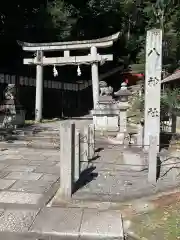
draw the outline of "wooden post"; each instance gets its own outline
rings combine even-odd
[[[35,121],[40,122],[42,119],[42,115],[43,99],[43,67],[41,63],[42,61],[43,56],[43,52],[41,51],[37,51],[37,55],[36,57],[39,63],[36,67],[36,91],[35,114]]]
[[[92,77],[92,81],[93,97],[94,109],[95,109],[99,101],[99,80],[98,67],[98,63],[96,62],[94,63],[92,63],[91,68]],[[91,49],[91,54],[94,59],[98,58],[97,57],[97,48],[94,46],[92,46]]]
[[[75,128],[75,124],[69,123],[62,123],[60,127],[60,193],[63,199],[70,199],[72,194],[73,183],[74,173],[74,150]]]
[[[149,139],[150,144],[148,154],[148,160],[149,164],[148,173],[148,181],[153,184],[156,184],[157,178],[157,138],[158,140],[157,136],[150,136]]]
[[[145,150],[148,150],[149,146],[149,137],[152,136],[157,136],[157,145],[159,146],[160,123],[160,105],[161,87],[161,83],[162,61],[162,30],[160,29],[155,29],[147,31],[146,46],[146,58],[145,91],[145,105],[144,128],[144,146]]]

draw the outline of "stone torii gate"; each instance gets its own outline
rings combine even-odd
[[[102,64],[107,61],[113,61],[113,55],[111,54],[106,55],[98,54],[97,48],[106,48],[112,46],[114,41],[116,41],[119,37],[120,33],[119,32],[115,34],[108,37],[92,40],[77,41],[65,42],[39,43],[30,43],[18,41],[18,43],[24,51],[33,52],[36,54],[34,58],[24,59],[24,64],[32,65],[36,65],[36,89],[35,120],[39,122],[42,120],[42,113],[43,91],[43,66],[51,65],[53,66],[72,65],[76,65],[78,66],[84,64],[90,64],[91,66],[93,96],[94,110],[98,104],[99,98],[99,82],[98,63],[101,62]],[[90,54],[82,56],[70,56],[70,50],[89,50]],[[46,57],[44,52],[51,52],[60,51],[64,51],[64,57]]]

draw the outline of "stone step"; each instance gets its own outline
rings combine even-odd
[[[101,211],[97,209],[69,208],[61,208],[53,207],[51,208],[43,208],[39,213],[39,209],[24,209],[9,209],[3,210],[0,220],[1,228],[0,239],[15,240],[38,240],[57,239],[61,240],[68,239],[95,239],[115,239],[124,240],[124,231],[122,217],[120,210],[107,210]]]

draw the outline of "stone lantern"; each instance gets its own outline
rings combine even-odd
[[[118,101],[121,103],[128,103],[128,99],[130,95],[131,97],[131,92],[127,89],[127,85],[124,81],[121,85],[121,86],[120,90],[114,93],[115,97],[117,97]]]
[[[111,140],[114,144],[124,144],[124,140],[127,134],[127,111],[129,106],[128,101],[129,96],[131,96],[131,92],[127,89],[127,84],[123,82],[119,91],[115,92],[114,95],[117,99],[117,106],[119,110],[119,131],[115,139]]]

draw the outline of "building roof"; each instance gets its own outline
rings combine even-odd
[[[110,46],[112,46],[114,41],[117,41],[121,34],[122,33],[119,32],[107,37],[89,40],[75,41],[61,42],[57,42],[39,43],[33,43],[18,41],[20,40],[17,41],[20,46],[26,51],[36,51],[40,50],[45,51],[64,50],[68,50],[85,49],[91,48],[93,46],[99,47],[100,48],[104,48]]]
[[[179,79],[180,79],[180,70],[177,70],[176,72],[170,75],[162,80],[161,83],[165,83]]]

